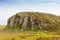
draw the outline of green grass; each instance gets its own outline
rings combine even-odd
[[[58,40],[60,40],[60,35],[56,34],[53,35],[54,32],[48,32],[50,33],[46,32],[26,32],[28,31],[22,32],[11,32],[13,31],[8,32],[10,31],[6,32],[2,31],[1,33],[0,31],[0,40],[55,40],[53,39]]]

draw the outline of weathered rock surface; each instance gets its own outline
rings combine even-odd
[[[49,14],[45,14],[36,12],[21,12],[19,13],[18,13],[15,15],[9,18],[8,21],[7,26],[12,27],[10,28],[18,27],[16,26],[20,27],[20,30],[30,29],[31,30],[36,30],[34,29],[41,30],[49,30],[49,29],[53,30],[58,28],[60,26],[56,24],[60,24],[59,23],[58,19],[60,18],[57,18],[57,16]],[[57,26],[56,27],[56,25],[57,25]]]

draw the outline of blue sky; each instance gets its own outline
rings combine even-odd
[[[15,4],[22,3],[60,3],[60,0],[0,0],[1,3],[5,3],[12,4],[10,3],[14,4],[17,3]]]
[[[17,12],[24,11],[32,11],[36,12],[34,11],[41,12],[50,13],[56,15],[60,15],[60,0],[0,0],[0,24],[5,25],[3,24],[7,24],[7,21],[9,17],[17,13]]]

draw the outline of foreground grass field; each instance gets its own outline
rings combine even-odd
[[[0,25],[0,30],[4,29],[5,25]]]
[[[60,40],[60,35],[54,35],[51,33],[39,32],[18,32],[14,31],[16,32],[10,31],[0,31],[0,40]]]
[[[9,30],[11,31],[2,30],[5,26],[4,25],[0,25],[0,40],[60,40],[60,33],[50,32],[23,32],[17,31],[13,31]]]

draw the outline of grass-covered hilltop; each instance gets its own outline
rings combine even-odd
[[[60,17],[55,15],[49,14],[38,12],[21,12],[17,13],[8,19],[7,26],[6,25],[5,29],[10,30],[15,30],[28,31],[60,31]]]

